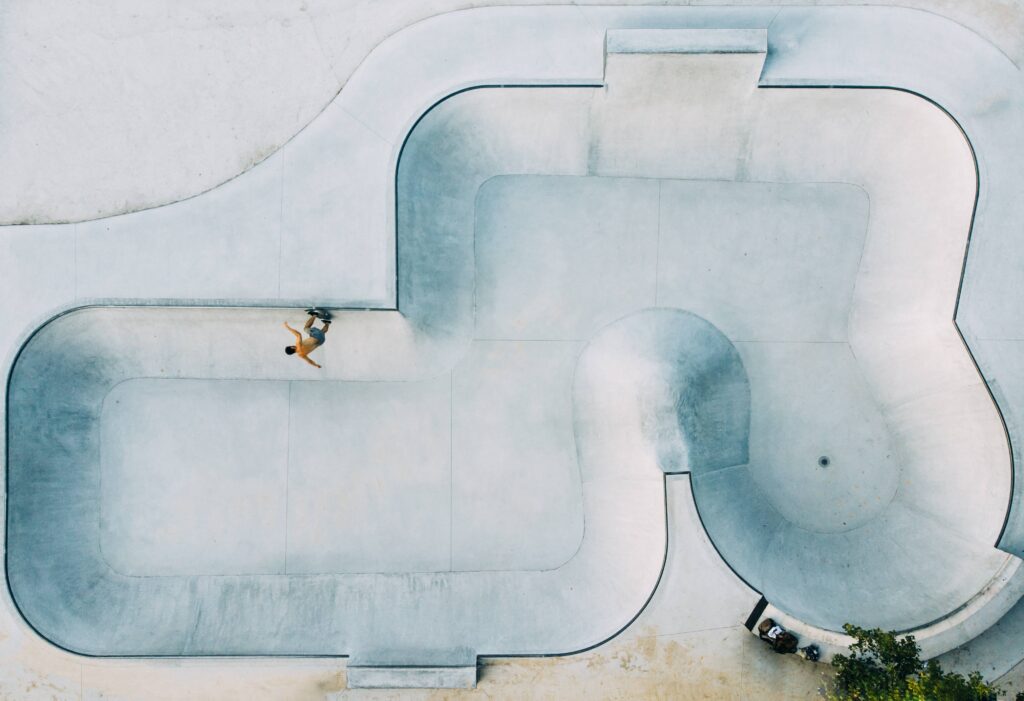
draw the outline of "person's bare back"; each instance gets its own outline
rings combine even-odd
[[[289,355],[295,355],[317,368],[323,367],[310,358],[309,354],[326,342],[326,334],[329,330],[331,322],[330,314],[324,310],[314,308],[307,311],[309,317],[303,328],[309,337],[304,338],[301,332],[293,328],[285,321],[284,326],[296,337],[296,344],[285,347],[285,353]],[[317,328],[313,325],[318,318],[322,323],[322,328]]]

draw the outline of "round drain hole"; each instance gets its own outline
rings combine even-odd
[[[830,464],[830,458],[827,456],[822,456],[818,458],[818,463],[820,467],[828,467]]]

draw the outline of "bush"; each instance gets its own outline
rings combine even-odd
[[[831,701],[990,701],[1002,693],[999,689],[985,682],[980,673],[974,671],[965,677],[959,673],[945,672],[935,659],[923,664],[920,659],[920,649],[913,636],[897,637],[896,633],[844,624],[844,631],[856,640],[850,647],[850,655],[836,655],[831,664],[837,673],[825,695]],[[1016,697],[1018,701],[1024,701],[1024,691]]]

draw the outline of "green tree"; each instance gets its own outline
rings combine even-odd
[[[850,655],[836,655],[831,664],[837,673],[826,691],[826,697],[831,701],[990,701],[1002,693],[999,689],[985,682],[980,673],[972,672],[966,677],[958,673],[944,671],[935,659],[924,663],[920,660],[920,649],[912,635],[898,637],[895,632],[878,629],[866,629],[846,623],[843,630],[856,641],[850,646]],[[1017,700],[1024,698],[1018,693]]]

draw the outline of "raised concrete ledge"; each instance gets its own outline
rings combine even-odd
[[[654,53],[673,54],[736,53],[766,53],[768,46],[767,29],[632,29],[630,30],[609,30],[606,39],[606,49],[608,54],[650,54]]]
[[[457,689],[471,689],[476,687],[477,677],[477,665],[462,667],[374,667],[354,666],[350,664],[347,668],[347,683],[349,689],[395,689],[418,688]]]
[[[362,652],[349,657],[347,668],[347,683],[349,688],[379,688],[386,689],[409,688],[475,688],[477,680],[477,658],[474,652],[466,648],[456,648],[449,650],[426,650],[414,651],[395,649]]]

